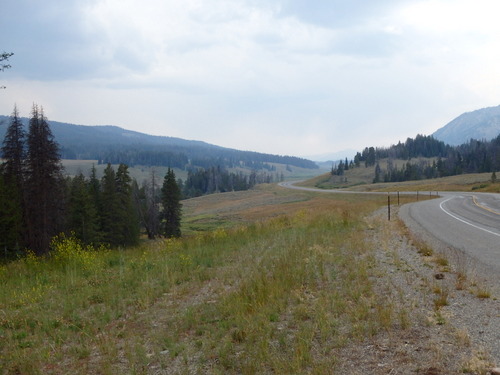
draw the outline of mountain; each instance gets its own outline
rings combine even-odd
[[[77,159],[98,160],[103,163],[124,163],[130,165],[167,166],[185,169],[196,167],[242,167],[252,169],[269,169],[272,167],[267,163],[277,163],[304,168],[317,169],[318,167],[314,162],[306,159],[290,156],[284,156],[237,150],[214,145],[204,142],[164,136],[154,136],[121,128],[117,126],[95,126],[77,125],[53,121],[48,121],[55,138],[61,149],[61,155],[63,159]],[[0,139],[2,142],[11,117],[0,115]],[[25,118],[21,118],[27,130],[29,120]]]
[[[161,136],[154,136],[121,128],[117,126],[109,125],[95,126],[81,125],[77,125],[55,121],[49,121],[50,127],[57,142],[64,147],[73,147],[82,143],[89,143],[101,145],[118,144],[124,145],[145,144],[171,146],[202,147],[221,148],[201,141],[184,140],[180,138]],[[4,138],[5,132],[10,120],[9,116],[0,115],[0,139]],[[26,128],[28,128],[29,118],[20,118]]]
[[[490,140],[496,137],[500,134],[500,104],[499,106],[480,109],[472,112],[464,113],[433,133],[434,138],[451,145],[460,145],[467,142],[471,139],[483,140]]]

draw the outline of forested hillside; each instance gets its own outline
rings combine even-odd
[[[127,130],[114,126],[85,126],[49,121],[52,131],[60,146],[61,158],[66,159],[97,160],[103,164],[126,164],[132,167],[136,165],[155,166],[164,166],[186,170],[194,168],[202,168],[219,167],[226,168],[241,167],[249,169],[268,169],[272,167],[268,163],[277,163],[309,169],[317,169],[318,167],[314,162],[302,158],[236,150],[212,145],[204,142],[187,140],[172,137],[154,136]],[[9,117],[0,115],[0,140],[3,140],[9,121]],[[26,131],[28,124],[28,118],[19,118]]]
[[[343,175],[345,170],[350,167],[371,166],[376,166],[374,182],[391,182],[450,176],[465,173],[474,173],[495,172],[500,169],[500,135],[490,141],[471,140],[459,146],[451,146],[430,136],[417,135],[415,139],[409,138],[403,143],[399,143],[388,148],[366,147],[362,152],[358,152],[352,162],[342,162],[332,168],[332,175]],[[399,168],[391,162],[396,159],[401,159],[409,161]],[[381,159],[386,159],[387,163],[384,167],[380,163]],[[424,157],[428,160],[418,160]]]

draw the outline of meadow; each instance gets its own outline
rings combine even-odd
[[[135,248],[117,249],[86,247],[70,236],[60,236],[54,240],[52,254],[44,259],[31,255],[0,267],[0,374],[149,374],[158,373],[189,374],[304,374],[331,374],[345,361],[341,351],[384,332],[397,336],[411,329],[407,308],[381,293],[374,283],[382,277],[374,252],[381,245],[368,235],[374,228],[366,220],[367,215],[388,202],[386,196],[327,195],[287,190],[274,185],[264,185],[247,192],[218,194],[184,201],[183,238],[145,241]]]
[[[347,339],[367,335],[390,323],[372,314],[373,302],[369,279],[370,257],[363,239],[357,235],[361,222],[359,216],[380,204],[375,201],[352,202],[292,194],[282,203],[269,201],[268,216],[259,213],[259,220],[224,228],[215,223],[212,228],[182,239],[145,242],[136,248],[118,250],[86,248],[69,236],[55,239],[52,256],[40,259],[32,255],[1,267],[0,318],[0,352],[2,373],[144,373],[148,369],[174,366],[181,372],[194,368],[202,374],[206,368],[215,373],[234,372],[276,371],[282,373],[298,372],[309,367],[329,368],[335,361],[334,356],[324,356]],[[271,195],[289,196],[288,192],[267,192]],[[386,306],[381,300],[379,310]]]

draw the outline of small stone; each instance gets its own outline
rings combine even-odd
[[[445,278],[445,275],[442,273],[438,273],[434,275],[435,278],[439,280],[441,280]]]
[[[490,369],[490,375],[500,375],[500,368],[496,367],[498,368],[494,368]]]
[[[169,350],[164,350],[159,353],[163,355],[168,355],[169,354]]]

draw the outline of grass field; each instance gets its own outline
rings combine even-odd
[[[183,239],[147,241],[134,248],[116,250],[85,248],[72,238],[60,237],[55,243],[51,257],[39,259],[31,255],[0,268],[0,374],[152,374],[156,373],[203,374],[322,374],[333,373],[343,360],[342,349],[383,332],[398,336],[410,328],[406,309],[377,292],[373,282],[382,278],[372,251],[379,246],[363,234],[368,230],[364,217],[387,203],[385,196],[326,195],[282,189],[275,185],[263,185],[252,191],[218,194],[184,201]]]
[[[242,373],[270,372],[281,373],[300,373],[305,369],[315,369],[321,372],[335,365],[336,357],[329,354],[348,340],[356,340],[392,324],[390,306],[382,300],[375,301],[369,278],[371,258],[363,238],[358,235],[362,215],[383,203],[375,199],[349,200],[311,196],[268,187],[260,194],[244,192],[224,203],[207,200],[203,206],[199,200],[191,207],[187,204],[186,222],[204,210],[206,215],[217,215],[228,223],[225,228],[214,221],[204,234],[191,235],[184,239],[147,242],[136,248],[119,250],[85,249],[72,238],[60,238],[51,258],[41,259],[31,256],[1,267],[0,316],[0,348],[2,373],[30,374],[37,373],[145,373],[153,368],[169,368],[179,372]]]

